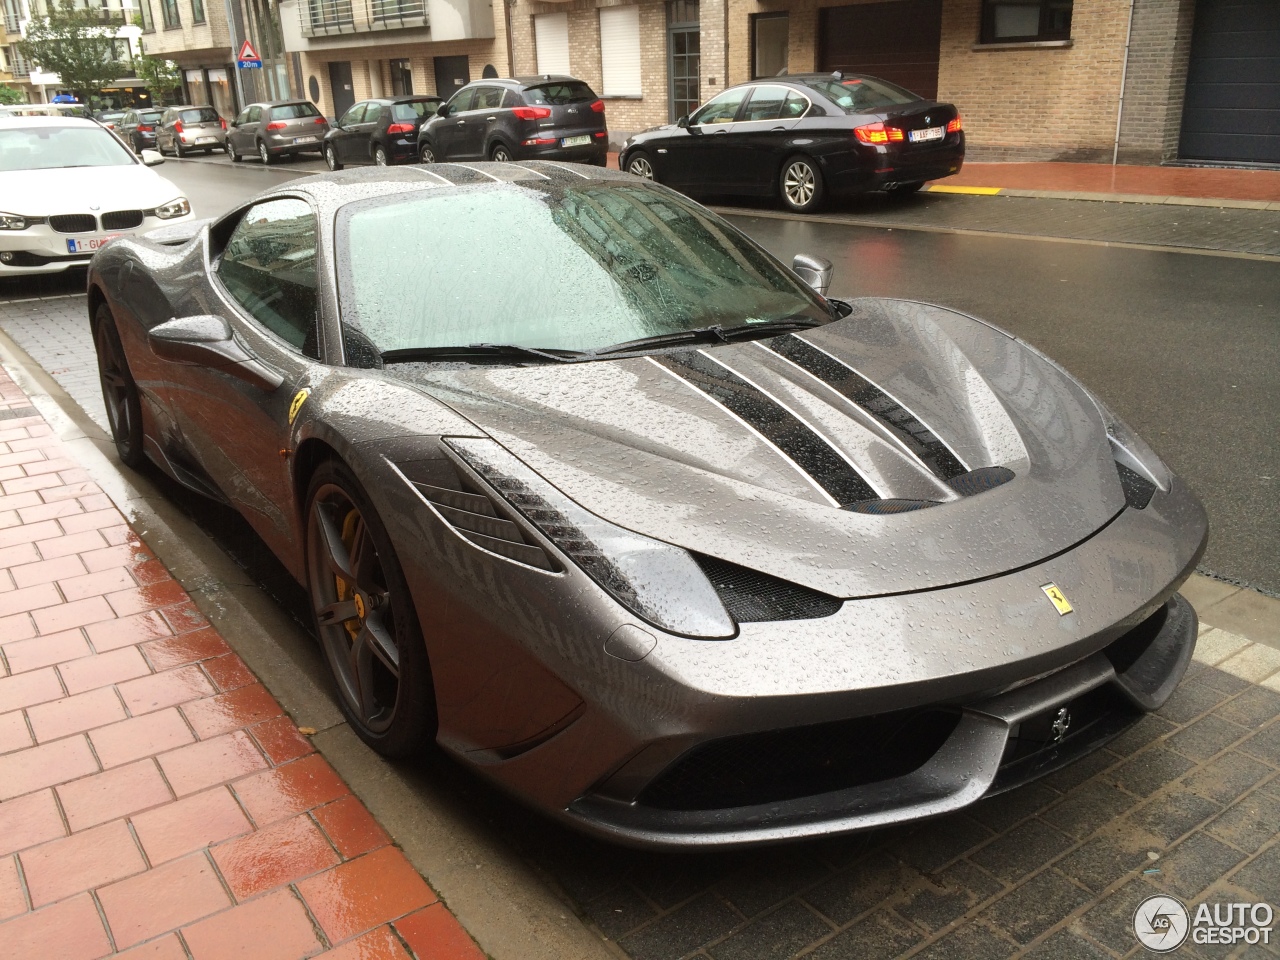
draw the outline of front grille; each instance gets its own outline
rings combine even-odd
[[[713,585],[729,613],[738,623],[809,619],[830,616],[842,607],[841,600],[778,578],[708,556],[694,554],[694,558]]]
[[[39,254],[27,251],[13,251],[11,259],[4,261],[4,266],[21,267],[33,267],[62,262],[87,264],[92,256],[90,252],[64,256],[54,256]]]
[[[1143,621],[1123,634],[1106,647],[1104,652],[1117,674],[1124,674],[1142,656],[1164,627],[1168,618],[1170,605],[1167,601]]]
[[[139,226],[143,222],[144,216],[142,210],[121,210],[108,212],[102,215],[101,220],[103,229],[127,229]]]
[[[49,218],[49,223],[54,230],[61,233],[79,233],[92,232],[97,229],[97,220],[92,214],[69,214],[67,215],[54,215]]]
[[[1015,728],[1007,742],[993,789],[997,793],[1013,784],[1023,782],[1062,764],[1065,760],[1081,754],[1128,726],[1143,713],[1113,685],[1105,684],[1061,705],[1049,708],[1024,720]]]
[[[897,778],[922,767],[946,741],[959,722],[959,710],[928,709],[904,711],[721,739],[704,743],[685,753],[648,785],[637,800],[641,804],[662,809],[707,810],[790,800]]]

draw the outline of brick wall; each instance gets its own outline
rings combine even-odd
[[[1133,26],[1125,87],[1125,99],[1121,130],[1119,160],[1130,163],[1158,163],[1176,157],[1190,52],[1195,0],[1135,0]]]

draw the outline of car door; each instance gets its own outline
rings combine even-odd
[[[125,113],[119,122],[117,129],[122,139],[132,147],[137,147],[134,138],[137,122],[137,113],[130,111]]]
[[[331,135],[330,140],[334,147],[337,158],[341,162],[346,162],[352,158],[350,145],[355,135],[355,129],[360,124],[369,101],[363,101],[353,105],[338,121]]]
[[[732,172],[730,187],[735,190],[771,196],[777,189],[775,181],[783,161],[792,150],[792,141],[795,129],[810,107],[810,100],[800,92],[780,84],[759,84],[754,87],[735,124],[729,150],[727,154]]]
[[[469,112],[474,99],[475,88],[469,87],[458,92],[448,103],[449,113],[447,117],[432,120],[428,133],[438,161],[458,159],[459,141],[465,126],[462,122],[465,116]]]
[[[277,198],[253,205],[239,221],[224,248],[211,265],[210,283],[236,339],[265,365],[282,375],[283,385],[270,392],[214,367],[184,365],[173,375],[172,405],[189,453],[275,552],[289,556],[295,533],[292,483],[288,460],[280,452],[290,450],[290,426],[297,409],[294,403],[327,369],[320,363],[317,281],[317,234],[315,213],[304,199]]]
[[[385,112],[389,109],[388,105],[378,101],[370,101],[361,122],[357,125],[349,142],[349,146],[352,162],[363,163],[372,163],[372,139],[380,124]]]
[[[263,109],[261,105],[250,105],[242,115],[242,120],[236,130],[236,147],[241,154],[254,154],[257,149],[257,135],[261,126]]]
[[[720,189],[727,189],[737,176],[728,167],[729,146],[739,111],[750,91],[750,87],[737,87],[725,91],[710,100],[691,115],[686,128],[687,136],[671,138],[667,146],[668,153],[664,165],[669,173],[663,179],[673,186],[692,191],[713,193]]]
[[[503,128],[511,125],[504,120],[512,114],[510,108],[504,106],[507,90],[497,86],[481,86],[476,89],[472,112],[474,117],[466,128],[463,137],[467,157],[471,159],[488,159],[488,151],[493,140]],[[513,151],[518,142],[508,142],[508,148]]]

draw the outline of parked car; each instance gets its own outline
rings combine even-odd
[[[435,166],[430,177],[376,169],[295,179],[210,222],[107,245],[89,269],[88,308],[112,435],[126,465],[152,460],[178,482],[235,507],[309,592],[316,633],[351,729],[384,755],[414,754],[431,741],[561,821],[618,841],[668,847],[757,843],[874,827],[950,812],[1059,768],[1099,747],[1166,701],[1186,670],[1196,641],[1196,613],[1177,593],[1206,546],[1207,516],[1189,487],[1078,381],[1029,345],[959,310],[896,299],[829,299],[830,263],[799,256],[789,270],[725,220],[669,189],[621,172],[532,161]]]
[[[834,73],[767,78],[728,88],[679,121],[630,136],[619,155],[620,168],[689,193],[777,196],[794,212],[818,210],[827,197],[877,190],[900,195],[914,193],[926,182],[960,172],[965,147],[960,112],[952,105],[922,98],[887,81],[864,75]]]
[[[352,106],[326,134],[322,151],[330,170],[341,170],[345,164],[373,164],[382,166],[417,161],[417,135],[422,124],[433,115],[443,101],[440,97],[415,95],[363,101]]]
[[[157,109],[146,109],[142,110],[130,109],[117,121],[115,129],[122,139],[134,149],[135,153],[140,153],[144,149],[156,147],[156,130],[163,112]]]
[[[97,121],[107,128],[112,130],[116,129],[117,124],[123,117],[126,111],[120,110],[108,110],[98,112],[94,117]]]
[[[88,263],[93,253],[114,238],[191,219],[191,207],[179,188],[149,168],[165,160],[152,150],[143,150],[141,158],[131,153],[116,135],[89,118],[35,116],[0,119],[0,277],[58,272]]]
[[[156,149],[163,154],[170,149],[180,159],[190,150],[201,150],[207,155],[215,149],[225,149],[227,124],[211,105],[189,106],[168,107],[163,113],[156,132]]]
[[[508,160],[547,159],[605,165],[609,148],[604,104],[586,83],[568,76],[550,76],[480,80],[463,87],[418,132],[418,157],[424,163],[460,160]]]
[[[263,164],[271,164],[284,155],[290,157],[303,152],[319,152],[325,135],[330,128],[327,119],[307,99],[250,104],[233,120],[226,134],[226,151],[232,162],[238,162],[244,157],[256,154]]]

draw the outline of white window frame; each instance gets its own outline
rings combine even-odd
[[[643,95],[639,14],[638,5],[599,8],[601,66],[603,82],[602,95],[606,97],[639,97]]]
[[[537,74],[542,75],[572,75],[570,63],[569,26],[567,13],[546,13],[534,15],[534,26],[537,63]]]

